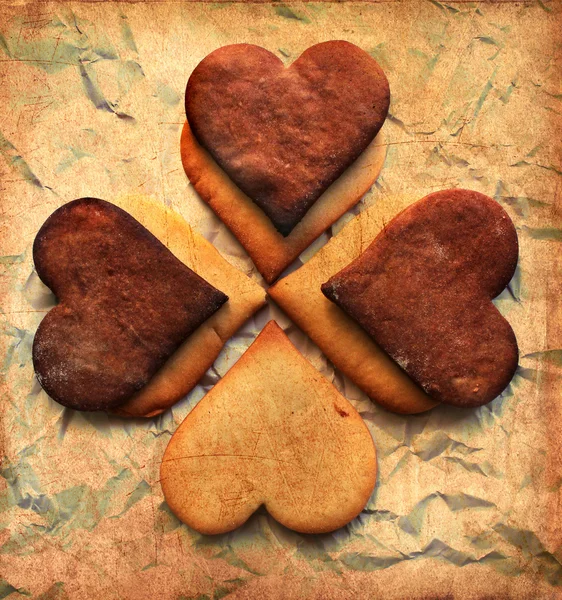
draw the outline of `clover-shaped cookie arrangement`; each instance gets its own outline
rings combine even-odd
[[[359,216],[305,265],[277,283],[267,291],[340,370],[383,406],[401,414],[425,411],[442,402],[466,408],[492,401],[507,386],[517,367],[518,353],[514,332],[491,302],[509,283],[517,264],[518,240],[508,215],[489,197],[467,190],[445,190],[410,204],[389,223],[385,220],[392,203],[387,198]],[[63,405],[81,410],[105,410],[126,416],[156,416],[188,393],[217,357],[227,340],[265,301],[264,289],[231,266],[177,215],[144,198],[132,197],[112,203],[88,197],[68,203],[51,215],[37,235],[33,251],[37,272],[61,302],[45,316],[36,334],[32,355],[37,376],[47,393]],[[181,138],[181,161],[195,189],[239,239],[268,284],[314,240],[361,197],[375,180],[385,157],[377,136],[388,112],[389,90],[385,75],[372,57],[348,42],[328,42],[311,47],[287,68],[269,51],[245,44],[224,47],[207,56],[192,73],[186,89],[186,121]],[[190,413],[169,442],[161,467],[162,488],[169,506],[179,518],[202,533],[224,533],[241,525],[262,505],[284,526],[306,533],[327,532],[345,525],[363,509],[375,485],[376,464],[373,440],[361,417],[346,399],[306,361],[274,322],[269,323],[242,357]]]

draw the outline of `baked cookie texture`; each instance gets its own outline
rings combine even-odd
[[[83,198],[66,204],[51,215],[38,232],[33,247],[34,262],[38,275],[61,302],[48,313],[39,326],[33,345],[33,363],[38,380],[49,395],[62,405],[81,410],[102,410],[121,405],[146,383],[185,339],[229,299],[226,295],[208,283],[181,262],[147,230],[127,213],[110,203],[94,198]]]
[[[287,236],[326,189],[354,162],[373,140],[382,126],[388,112],[390,93],[386,76],[375,60],[357,46],[344,41],[331,41],[312,46],[287,68],[274,54],[257,46],[246,44],[226,46],[211,53],[193,71],[186,88],[185,104],[187,119],[196,138],[235,184],[260,207],[283,236]]]
[[[364,196],[376,180],[383,166],[386,154],[386,147],[382,141],[380,133],[357,159],[320,197],[311,207],[289,235],[282,236],[264,212],[234,183],[196,139],[187,121],[183,128],[180,147],[182,163],[186,174],[200,198],[209,205],[216,214],[232,232],[244,248],[267,283],[271,283],[318,237]]]
[[[322,285],[322,292],[361,325],[396,363],[435,400],[463,407],[479,406],[491,401],[503,391],[514,375],[518,362],[518,350],[514,331],[491,301],[506,288],[514,273],[518,258],[518,241],[514,226],[506,212],[493,199],[474,191],[455,189],[433,193],[412,205],[392,220],[380,233],[364,253]]]
[[[262,505],[284,526],[303,533],[320,533],[334,530],[353,520],[365,506],[374,488],[376,477],[376,457],[372,436],[357,411],[297,350],[275,322],[270,321],[242,357],[189,414],[172,437],[164,455],[161,467],[161,483],[166,502],[179,519],[203,534],[225,533],[239,527]]]

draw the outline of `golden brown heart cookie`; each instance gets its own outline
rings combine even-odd
[[[188,336],[227,301],[228,297],[205,281],[182,263],[147,230],[127,213],[107,202],[93,198],[83,198],[62,206],[47,219],[35,238],[33,254],[37,274],[61,302],[48,313],[39,326],[33,345],[33,363],[38,380],[49,395],[59,403],[80,410],[103,410],[119,406],[145,385],[158,369]]]
[[[363,509],[375,485],[376,459],[372,438],[360,416],[347,400],[303,358],[275,322],[271,321],[241,358],[190,413],[172,437],[164,455],[161,467],[161,483],[166,501],[178,518],[203,534],[225,533],[241,525],[262,505],[282,524],[299,532],[318,533],[335,530],[349,522]]]
[[[516,231],[506,212],[493,199],[474,191],[455,189],[433,193],[406,209],[388,224],[363,254],[322,285],[322,292],[358,322],[389,355],[434,399],[461,407],[479,406],[491,401],[503,391],[515,373],[518,361],[518,350],[514,332],[491,301],[507,287],[517,265],[518,244]]]
[[[354,162],[373,140],[384,123],[389,105],[389,84],[381,68],[368,54],[356,46],[344,41],[330,41],[310,47],[288,68],[271,52],[254,45],[240,44],[223,47],[209,54],[193,71],[186,88],[185,105],[187,118],[196,138],[237,186],[261,208],[282,235],[288,235],[325,190]]]

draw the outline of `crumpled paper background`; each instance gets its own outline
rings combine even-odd
[[[242,4],[71,2],[3,3],[0,41],[1,265],[3,376],[0,410],[0,597],[73,598],[443,598],[562,598],[561,483],[562,322],[561,297],[562,71],[561,2],[429,2]],[[215,244],[229,261],[260,280],[243,250],[194,193],[182,170],[178,145],[183,118],[183,90],[190,72],[206,54],[222,45],[244,41],[263,45],[290,64],[309,45],[331,39],[348,39],[372,54],[387,72],[392,92],[391,112],[383,130],[389,153],[380,179],[355,212],[392,194],[416,192],[419,197],[438,189],[460,185],[488,193],[504,206],[518,227],[521,263],[509,288],[495,301],[516,331],[521,349],[520,368],[508,389],[491,404],[470,412],[441,406],[425,414],[405,417],[386,413],[334,370],[313,344],[272,304],[261,311],[231,340],[215,364],[190,396],[156,419],[146,421],[72,412],[49,400],[34,378],[30,353],[34,331],[54,299],[34,274],[31,251],[34,235],[49,213],[68,200],[87,195],[109,198],[140,191],[172,207]],[[178,521],[164,503],[158,480],[160,459],[172,433],[205,392],[228,370],[270,318],[276,318],[307,358],[340,388],[365,418],[377,445],[379,471],[376,491],[360,517],[332,535],[308,536],[292,533],[261,511],[233,534],[203,537]],[[304,262],[350,219],[347,215],[300,257]]]

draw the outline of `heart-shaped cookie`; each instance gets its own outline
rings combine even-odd
[[[36,236],[33,253],[37,274],[61,302],[48,313],[39,326],[33,345],[33,361],[38,380],[49,395],[63,405],[82,410],[99,410],[115,408],[125,402],[146,383],[164,362],[192,332],[223,305],[228,298],[182,263],[141,224],[121,209],[103,200],[84,198],[66,204],[49,217]]]
[[[288,528],[307,533],[328,532],[345,525],[363,509],[374,487],[376,476],[376,457],[372,438],[360,416],[346,399],[302,357],[273,320],[264,329],[243,356],[190,413],[172,437],[164,455],[161,467],[161,484],[167,503],[178,518],[201,533],[216,534],[231,531],[243,523],[263,504],[273,517]]]
[[[473,191],[456,189],[433,193],[406,209],[388,224],[362,255],[322,285],[322,292],[357,321],[390,356],[434,399],[462,407],[479,406],[492,400],[505,389],[517,368],[518,350],[514,331],[491,302],[509,283],[517,265],[518,244],[516,231],[506,212],[491,198]]]
[[[372,141],[384,123],[389,105],[389,88],[387,79],[378,64],[365,52],[352,44],[342,41],[332,41],[315,45],[307,50],[287,69],[275,55],[260,47],[246,44],[227,46],[212,52],[194,70],[187,84],[185,102],[187,119],[197,139],[236,185],[259,206],[283,235],[289,234],[323,192],[350,166]]]

